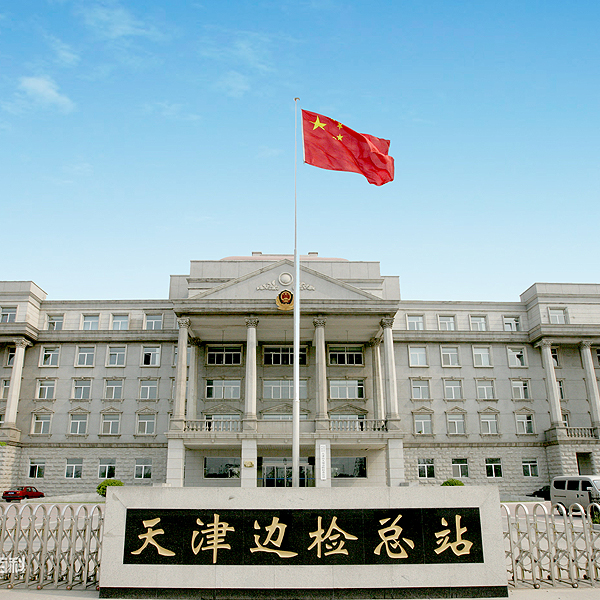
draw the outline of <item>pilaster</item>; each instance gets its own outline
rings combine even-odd
[[[313,324],[315,328],[314,337],[314,343],[316,351],[316,407],[317,411],[316,415],[315,424],[316,430],[329,430],[328,404],[327,401],[327,375],[326,366],[327,362],[326,355],[325,332],[326,319],[321,317],[313,318]]]
[[[249,317],[245,319],[247,330],[246,359],[245,390],[245,407],[244,422],[243,426],[244,430],[256,431],[257,425],[257,374],[256,355],[257,337],[256,333],[259,320],[253,317]]]

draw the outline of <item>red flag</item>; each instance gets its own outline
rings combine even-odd
[[[304,158],[306,163],[324,169],[355,172],[363,174],[371,184],[382,185],[394,179],[394,159],[388,155],[390,142],[367,134],[361,134],[356,132],[337,121],[316,113],[302,110],[304,146]]]

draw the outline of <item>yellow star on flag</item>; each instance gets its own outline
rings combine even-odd
[[[342,129],[343,127],[343,126],[339,121],[337,125],[338,129]]]
[[[324,130],[326,124],[321,122],[320,121],[318,116],[317,116],[315,121],[310,123],[314,125],[313,130],[313,131],[317,129],[318,128],[320,128]]]
[[[339,139],[337,140],[342,141],[343,137],[340,133],[337,137],[336,135],[336,139]]]

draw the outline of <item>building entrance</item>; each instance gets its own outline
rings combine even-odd
[[[259,469],[258,478],[260,487],[292,487],[292,458],[283,458],[263,457],[259,462]],[[299,466],[299,483],[300,487],[314,487],[314,468],[312,464],[309,464],[309,459],[301,456]]]

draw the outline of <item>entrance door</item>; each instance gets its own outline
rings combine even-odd
[[[584,453],[576,453],[578,467],[578,471],[579,475],[589,475],[593,474],[592,459],[591,453],[586,452]]]
[[[292,487],[292,459],[266,457],[262,459],[262,476],[259,472],[259,486],[266,487]],[[314,479],[313,466],[308,464],[308,459],[301,457],[299,467],[299,483],[300,487],[314,487]]]

